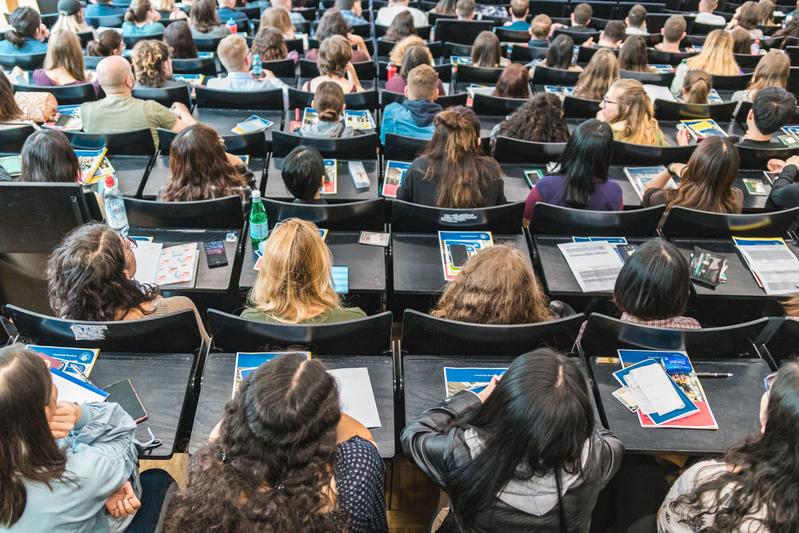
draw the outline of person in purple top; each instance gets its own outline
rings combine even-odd
[[[533,216],[536,203],[543,202],[555,205],[582,209],[608,211],[623,210],[623,196],[621,187],[614,181],[608,181],[608,170],[611,162],[613,135],[609,124],[593,119],[582,123],[571,134],[561,157],[559,174],[546,176],[535,184],[525,201],[524,224],[528,226]]]

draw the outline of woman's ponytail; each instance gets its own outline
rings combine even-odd
[[[703,70],[692,70],[686,75],[683,87],[684,91],[683,101],[686,103],[697,104],[706,104],[711,86],[712,82],[709,74]]]

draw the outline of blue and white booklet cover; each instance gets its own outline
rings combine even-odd
[[[66,373],[83,380],[89,377],[100,352],[100,349],[44,346],[30,344],[26,347],[33,351],[53,359],[63,362],[64,364],[61,370]]]
[[[469,390],[476,393],[481,392],[491,381],[494,376],[502,376],[507,370],[507,368],[476,367],[443,367],[444,374],[446,397],[449,398],[463,390]]]
[[[439,239],[444,277],[446,281],[452,281],[458,275],[469,258],[483,249],[493,245],[493,237],[491,232],[471,232],[439,231],[438,234]]]
[[[734,243],[753,275],[758,285],[764,289],[767,295],[787,295],[799,291],[799,260],[782,238],[753,238],[733,237]]]
[[[375,129],[375,122],[369,110],[345,110],[344,113],[345,126],[357,130],[370,130]]]
[[[78,404],[99,402],[103,402],[108,397],[109,393],[71,374],[51,368],[52,381],[58,391],[58,400],[63,401],[72,402]]]
[[[234,397],[239,388],[241,382],[245,379],[260,366],[280,356],[295,353],[305,356],[307,359],[311,359],[311,352],[238,352],[236,355],[234,377],[234,381],[232,397]]]

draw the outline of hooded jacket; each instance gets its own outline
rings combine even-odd
[[[438,103],[423,99],[407,100],[402,103],[392,103],[384,108],[380,137],[381,143],[385,145],[385,134],[390,133],[408,137],[430,139],[434,131],[433,121],[436,115],[443,110]]]
[[[469,391],[461,391],[446,402],[427,411],[405,428],[401,436],[401,443],[406,454],[442,489],[448,490],[447,481],[452,471],[466,464],[482,451],[483,443],[479,429],[464,423],[482,405],[478,396]],[[468,532],[515,532],[562,533],[554,472],[542,476],[535,476],[527,480],[513,479],[498,493],[492,505],[478,513],[468,527]],[[562,498],[567,524],[569,533],[588,533],[590,525],[591,515],[599,493],[620,468],[624,449],[622,443],[608,430],[598,427],[585,442],[581,456],[582,470],[575,475],[562,473]],[[451,513],[444,522],[440,531],[458,531]]]

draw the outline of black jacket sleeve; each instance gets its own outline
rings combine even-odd
[[[791,164],[785,166],[783,170],[779,175],[773,185],[770,200],[776,205],[783,208],[789,208],[799,206],[799,184],[796,183],[799,176],[799,168],[795,165]]]

